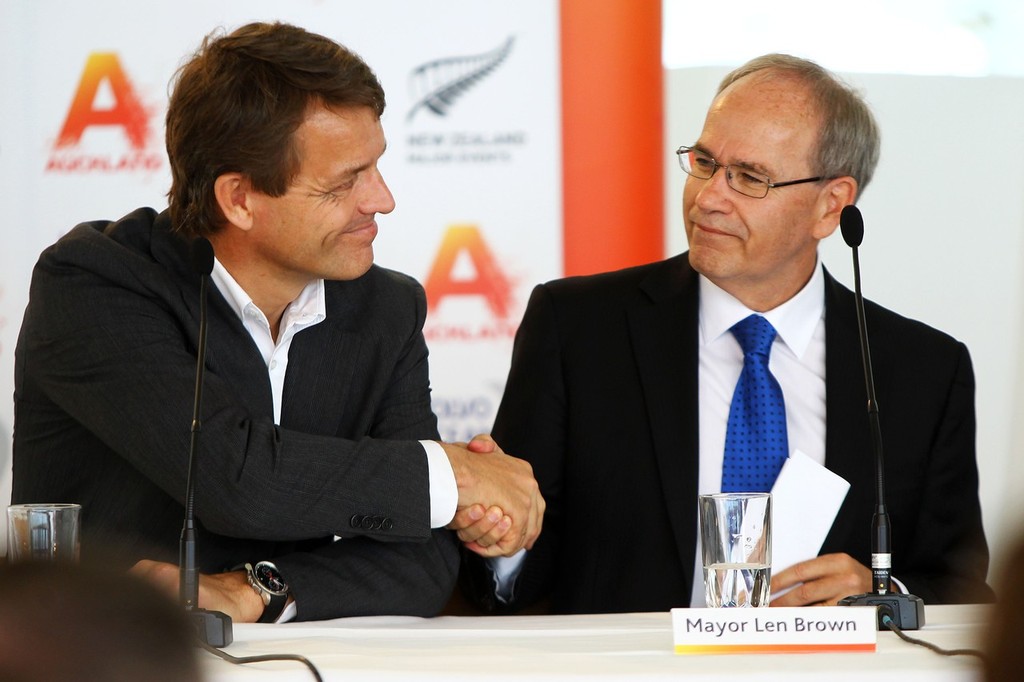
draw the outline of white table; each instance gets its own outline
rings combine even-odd
[[[234,643],[225,650],[234,657],[275,653],[301,654],[311,659],[326,680],[353,682],[404,682],[446,680],[518,682],[584,680],[648,680],[713,679],[717,682],[761,680],[825,680],[829,682],[895,680],[902,682],[976,682],[981,679],[979,661],[973,657],[945,657],[899,640],[893,632],[879,632],[877,650],[872,653],[848,653],[686,656],[673,653],[671,622],[668,612],[577,616],[444,617],[429,619],[406,617],[376,617],[278,625],[234,624]],[[979,647],[989,609],[981,606],[928,606],[925,628],[908,634],[946,648]],[[235,666],[202,652],[204,671],[209,682],[232,680],[314,680],[312,674],[299,663],[274,662]]]

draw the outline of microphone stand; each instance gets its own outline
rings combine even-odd
[[[862,216],[856,206],[848,205],[842,211],[840,219],[841,230],[845,241],[852,248],[854,272],[856,309],[867,395],[867,409],[876,469],[876,508],[872,521],[872,554],[873,592],[845,597],[837,603],[842,606],[873,606],[877,608],[879,630],[889,629],[888,620],[901,630],[917,630],[924,624],[924,603],[918,596],[891,592],[891,533],[885,500],[884,463],[878,404],[876,399],[861,286],[858,248],[862,240],[864,228]]]
[[[196,457],[201,426],[200,413],[204,373],[207,330],[207,283],[214,264],[213,247],[207,239],[200,237],[193,241],[190,254],[193,268],[200,277],[200,314],[194,404],[189,455],[185,508],[185,519],[181,536],[179,560],[180,578],[180,599],[195,628],[200,647],[236,665],[277,660],[297,661],[307,666],[317,682],[323,679],[319,671],[311,661],[303,656],[286,654],[235,657],[219,650],[233,642],[232,620],[226,613],[198,608],[199,575],[196,568],[195,557],[196,536],[194,518],[194,492],[196,473]]]
[[[202,643],[214,647],[225,647],[233,641],[231,617],[221,612],[198,608],[199,575],[197,570],[195,553],[196,537],[194,518],[194,502],[196,470],[196,460],[201,423],[200,417],[205,360],[207,329],[207,287],[208,277],[213,267],[214,255],[211,243],[202,236],[193,241],[190,253],[193,267],[200,276],[200,318],[193,413],[188,465],[185,506],[185,517],[180,541],[179,556],[179,593],[182,604],[188,613]]]

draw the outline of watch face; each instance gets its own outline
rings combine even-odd
[[[253,570],[255,576],[259,583],[273,593],[282,594],[288,592],[288,587],[281,575],[274,565],[268,562],[261,562],[256,564]]]

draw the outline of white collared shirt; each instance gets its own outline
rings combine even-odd
[[[296,333],[326,320],[325,284],[322,279],[310,282],[288,306],[282,316],[278,340],[274,340],[268,319],[216,257],[210,278],[237,315],[257,346],[267,366],[272,392],[275,424],[280,424],[282,400],[290,346]],[[453,469],[441,445],[433,441],[420,441],[426,454],[428,470],[431,528],[441,528],[453,519],[457,505],[458,493]],[[295,617],[294,602],[291,602],[276,622],[285,622]]]
[[[310,282],[286,308],[281,318],[279,338],[275,341],[268,320],[262,310],[257,307],[250,297],[225,269],[219,260],[215,259],[211,279],[237,315],[257,346],[268,369],[272,392],[275,424],[280,424],[283,389],[291,343],[296,333],[321,322],[326,319],[325,287],[322,279]]]
[[[782,389],[786,407],[787,430],[790,452],[799,450],[823,466],[825,459],[825,359],[824,278],[822,266],[819,261],[809,282],[793,297],[781,305],[762,314],[778,332],[770,354],[769,367]],[[699,329],[698,333],[699,359],[698,389],[700,458],[698,494],[720,492],[726,427],[733,394],[743,365],[743,350],[728,329],[754,312],[702,275],[700,281]]]
[[[822,265],[819,260],[808,283],[793,297],[779,306],[762,314],[778,332],[769,357],[769,369],[781,386],[786,407],[787,436],[790,454],[798,450],[819,464],[824,465],[826,413],[825,369],[824,278]],[[727,423],[733,395],[743,364],[743,350],[729,329],[754,312],[702,275],[699,279],[700,295],[698,332],[699,494],[720,492]],[[705,599],[698,531],[691,607],[705,606]]]

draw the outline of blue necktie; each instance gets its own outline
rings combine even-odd
[[[732,327],[731,331],[744,351],[744,364],[733,395],[727,427],[722,475],[722,492],[766,492],[770,490],[789,453],[784,400],[780,386],[769,370],[769,357],[772,344],[777,332],[766,319],[758,315],[750,315]]]

